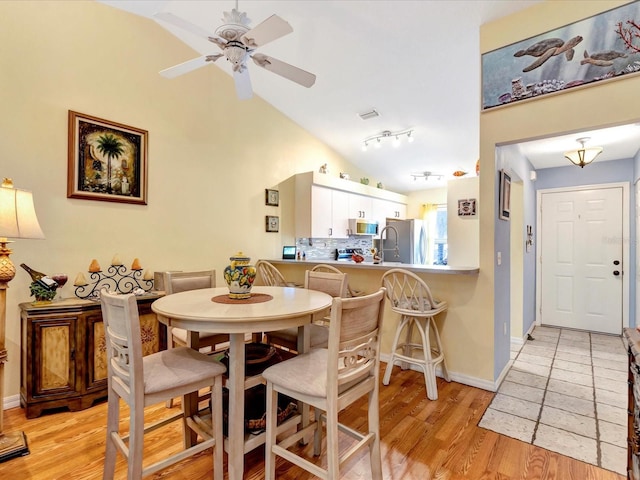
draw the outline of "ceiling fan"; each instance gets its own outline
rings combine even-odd
[[[250,99],[253,94],[250,78],[246,63],[247,59],[251,58],[255,64],[265,69],[303,86],[309,88],[315,83],[316,75],[264,54],[255,52],[257,48],[284,36],[294,31],[289,23],[274,14],[253,28],[249,27],[250,20],[245,13],[238,10],[236,0],[236,7],[230,12],[224,12],[223,24],[215,30],[214,35],[199,27],[169,12],[158,12],[153,17],[207,39],[219,47],[223,53],[202,56],[163,70],[158,73],[167,78],[173,78],[214,62],[223,56],[232,64],[233,74],[237,94],[240,99]]]

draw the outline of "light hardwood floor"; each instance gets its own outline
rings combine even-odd
[[[389,387],[382,386],[380,392],[382,449],[384,478],[391,480],[490,480],[547,480],[625,480],[622,476],[478,427],[478,423],[493,397],[493,393],[452,382],[447,383],[438,378],[439,397],[437,401],[426,400],[423,375],[413,371],[401,371],[396,366]],[[106,402],[83,411],[72,413],[65,411],[44,414],[36,419],[26,420],[21,408],[5,411],[5,431],[24,430],[32,453],[0,464],[0,480],[101,479],[105,440]],[[211,450],[148,478],[203,480],[211,478]],[[147,437],[145,445],[146,461],[150,460],[160,452],[182,448],[179,422],[173,427]],[[344,465],[342,479],[369,479],[368,453]],[[263,464],[264,454],[258,449],[245,457],[245,478],[249,480],[264,480]],[[276,478],[284,480],[315,478],[309,474],[279,459]],[[344,412],[340,419],[353,426],[366,422],[365,402],[361,401]],[[159,418],[170,413],[163,405],[148,408],[148,418]],[[126,468],[120,455],[115,478],[126,478]]]

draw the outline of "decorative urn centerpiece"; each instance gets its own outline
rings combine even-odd
[[[250,258],[246,256],[240,251],[234,256],[230,257],[231,264],[224,269],[224,277],[229,289],[229,297],[233,299],[246,299],[251,297],[251,289],[256,276],[256,271],[255,267],[249,264]]]

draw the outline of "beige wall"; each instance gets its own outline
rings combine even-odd
[[[479,218],[477,213],[472,217],[458,216],[458,201],[462,199],[476,199],[476,209],[479,204],[479,178],[474,176],[450,180],[447,184],[447,220],[448,264],[456,266],[477,266],[479,262]]]
[[[480,279],[474,300],[477,307],[477,316],[466,323],[478,325],[479,341],[490,346],[487,350],[492,353],[497,347],[494,343],[494,294],[493,290],[496,267],[494,261],[494,225],[496,217],[495,195],[496,183],[495,151],[496,145],[619,124],[637,122],[640,118],[638,106],[638,93],[640,89],[640,76],[636,75],[578,88],[569,91],[482,112],[480,118],[480,228]],[[486,52],[570,23],[629,2],[621,1],[563,1],[556,0],[543,2],[524,11],[482,26],[481,31],[481,52]],[[503,346],[510,338],[498,335],[496,339]],[[503,365],[497,365],[493,371],[501,369]]]
[[[150,270],[217,268],[219,285],[229,256],[241,250],[255,259],[279,254],[286,232],[265,234],[265,215],[278,215],[281,209],[264,205],[264,189],[273,187],[295,173],[317,169],[327,162],[331,172],[350,171],[354,178],[367,176],[257,97],[241,102],[236,99],[232,79],[216,67],[207,67],[170,81],[159,76],[158,71],[198,55],[150,20],[91,1],[1,1],[0,10],[0,176],[12,177],[16,186],[34,192],[37,213],[47,240],[19,240],[12,244],[14,264],[24,263],[46,273],[66,272],[72,280],[78,272],[86,271],[93,257],[106,266],[116,252],[128,266],[135,256]],[[149,199],[147,206],[120,204],[66,198],[67,166],[67,110],[72,110],[149,130]],[[7,293],[7,345],[9,360],[5,369],[5,394],[8,398],[19,393],[20,341],[18,303],[29,301],[29,276],[20,268]],[[300,95],[314,94],[284,80],[280,86]],[[73,297],[73,287],[67,284],[62,293]]]

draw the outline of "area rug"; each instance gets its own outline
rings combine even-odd
[[[519,348],[512,348],[512,366],[479,423],[480,427],[613,471],[626,476],[627,400],[627,359],[623,337],[547,327],[536,327],[529,339]]]

